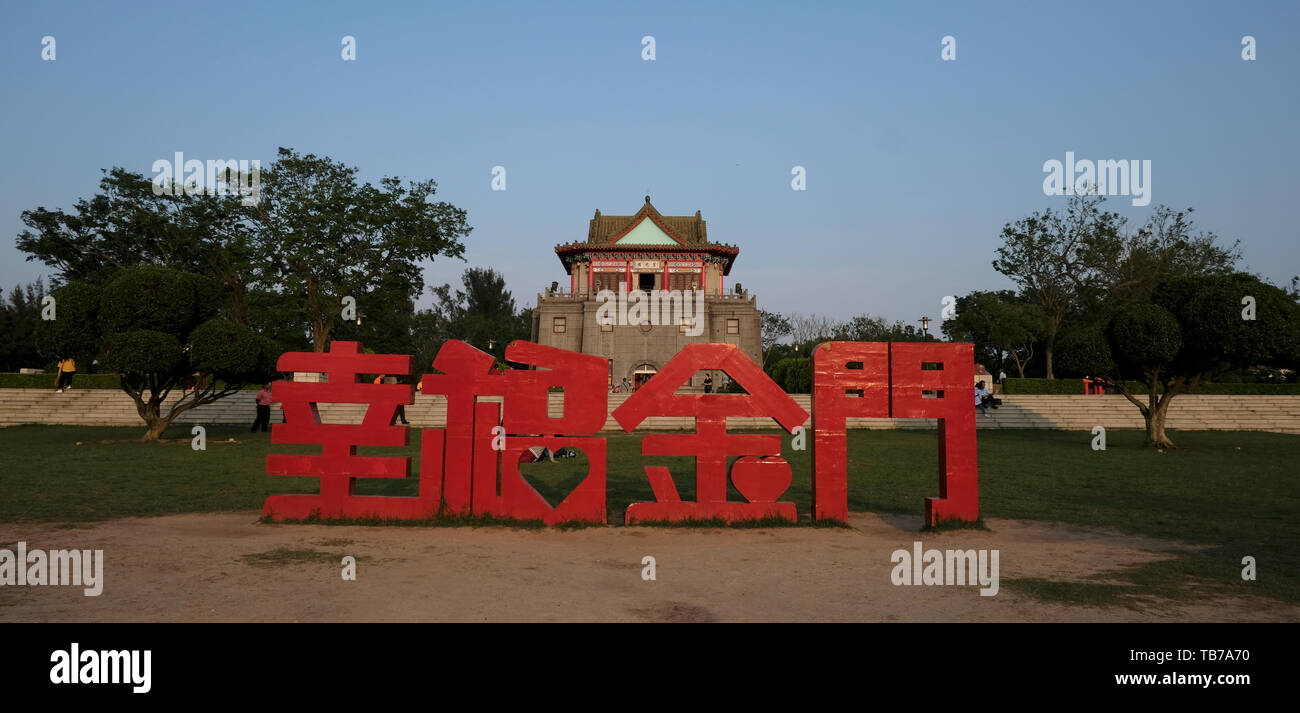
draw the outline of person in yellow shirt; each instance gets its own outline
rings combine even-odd
[[[76,366],[75,361],[71,358],[66,358],[58,361],[58,375],[56,381],[56,392],[61,393],[68,389],[72,389],[72,379],[76,372]]]

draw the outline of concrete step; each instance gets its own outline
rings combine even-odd
[[[976,415],[978,428],[1048,428],[1087,430],[1099,425],[1111,428],[1141,428],[1145,424],[1135,405],[1120,396],[1089,396],[1003,395],[1003,407],[991,411],[992,418]],[[0,425],[27,423],[55,423],[93,425],[137,425],[141,423],[132,400],[120,391],[84,389],[58,393],[45,389],[0,389]],[[1181,395],[1171,404],[1167,426],[1177,429],[1267,430],[1290,433],[1300,432],[1300,396],[1271,396]],[[185,412],[177,418],[177,423],[251,423],[255,415],[254,392],[244,391]],[[446,397],[420,394],[405,409],[407,419],[417,427],[444,427],[446,422]],[[326,423],[360,423],[368,407],[363,404],[320,404],[319,414]],[[850,428],[935,428],[934,419],[881,419],[848,419]],[[692,418],[652,418],[641,427],[649,430],[694,428]],[[730,428],[762,428],[776,425],[770,419],[734,418],[728,420]],[[559,418],[563,413],[563,394],[552,394],[547,414]],[[631,396],[626,394],[610,394],[607,407],[610,413]],[[811,412],[811,396],[798,393],[791,398],[805,410]],[[605,432],[622,431],[610,415],[605,424]],[[163,404],[165,411],[181,397],[174,393]],[[277,405],[272,410],[272,422],[280,422],[282,415]],[[500,403],[500,397],[486,397],[482,401]]]

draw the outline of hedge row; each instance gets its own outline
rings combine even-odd
[[[0,388],[13,389],[48,389],[53,390],[57,378],[55,373],[30,374],[8,373],[0,373]],[[119,377],[115,374],[76,374],[73,378],[73,389],[120,389]],[[244,390],[253,390],[260,389],[259,385],[247,385]],[[218,381],[218,386],[223,382]]]
[[[1085,394],[1082,380],[1078,378],[1049,379],[1019,378],[1007,378],[1003,383],[1004,393],[1031,395],[1057,394],[1081,395]],[[1208,383],[1198,387],[1190,393],[1216,395],[1300,395],[1300,384],[1230,383]],[[1130,381],[1125,384],[1131,393],[1146,393],[1147,387],[1140,382]]]
[[[57,378],[56,373],[29,374],[9,373],[0,373],[0,388],[53,389]],[[73,387],[81,389],[119,389],[119,377],[115,374],[76,374],[73,378]]]
[[[1192,393],[1205,394],[1239,394],[1262,395],[1300,395],[1300,384],[1235,383],[1209,383],[1194,389]]]

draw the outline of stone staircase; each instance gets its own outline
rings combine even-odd
[[[977,414],[977,429],[1048,429],[1089,430],[1099,425],[1109,429],[1141,429],[1145,425],[1137,408],[1120,395],[1002,395],[1003,405],[988,417]],[[75,389],[62,393],[44,389],[0,389],[0,426],[34,423],[50,424],[142,426],[132,401],[122,391],[103,389]],[[1300,396],[1228,395],[1180,395],[1172,403],[1166,427],[1173,429],[1200,430],[1253,430],[1300,434]],[[175,423],[251,424],[255,415],[254,391],[245,391],[183,413]],[[415,403],[405,407],[407,419],[414,427],[446,427],[446,402],[443,396],[415,395]],[[879,419],[848,419],[850,428],[881,429],[934,429],[935,419]],[[367,406],[347,404],[323,404],[318,407],[323,422],[359,424]],[[654,417],[638,427],[647,430],[685,430],[693,428],[693,419]],[[728,418],[728,427],[736,429],[775,427],[771,418]],[[548,411],[551,417],[562,416],[563,394],[551,394]],[[609,394],[608,409],[611,413],[630,396],[626,394]],[[811,414],[811,396],[797,393],[792,399]],[[611,416],[606,417],[605,432],[622,431]],[[280,422],[283,417],[277,405],[272,407],[272,423]],[[163,406],[167,409],[180,395],[172,395]],[[482,401],[499,402],[501,398],[487,397]]]
[[[1143,429],[1146,425],[1138,408],[1121,395],[1003,395],[1001,408],[990,411],[992,418],[978,415],[979,428],[1049,428],[1071,430],[1090,430],[1094,427]],[[1188,430],[1254,430],[1300,434],[1300,395],[1207,395],[1186,394],[1175,397],[1169,407],[1166,428]]]

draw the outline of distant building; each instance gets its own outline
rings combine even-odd
[[[587,240],[556,245],[555,251],[570,279],[567,292],[558,282],[538,297],[532,328],[534,342],[607,358],[610,364],[609,381],[611,385],[627,380],[636,384],[652,376],[687,344],[697,342],[736,343],[755,363],[761,363],[761,319],[755,300],[737,284],[727,293],[725,282],[739,250],[736,246],[709,242],[705,222],[698,211],[692,216],[666,216],[659,213],[647,198],[638,213],[628,216],[602,215],[598,209],[590,222]],[[625,319],[609,298],[620,294],[631,299],[643,292],[651,306],[649,319],[628,308]],[[706,372],[694,375],[690,387],[701,390]],[[714,388],[720,388],[728,381],[722,373],[714,373]],[[598,322],[598,314],[615,319]]]

